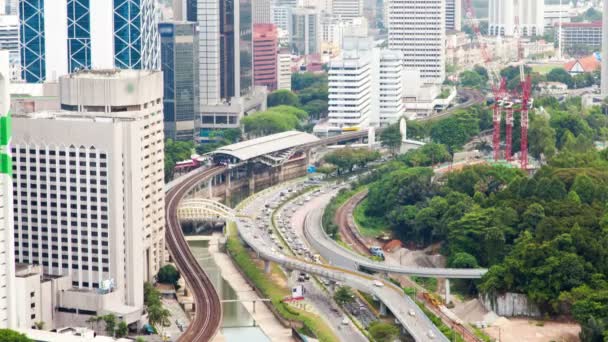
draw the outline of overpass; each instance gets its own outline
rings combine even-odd
[[[397,266],[389,265],[383,262],[378,262],[356,253],[343,247],[337,243],[326,234],[322,227],[322,210],[316,210],[309,213],[307,219],[305,227],[305,233],[310,242],[315,246],[322,256],[336,265],[350,269],[361,269],[386,274],[391,273],[422,277],[454,279],[480,279],[487,271],[487,269],[466,269],[444,268],[415,267],[409,266]]]

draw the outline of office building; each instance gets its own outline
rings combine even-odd
[[[502,36],[513,36],[517,34],[521,36],[542,36],[544,33],[544,0],[528,0],[524,1],[510,0],[489,0],[489,35]]]
[[[363,16],[363,0],[332,0],[331,13],[334,16],[343,20],[349,20],[354,18]]]
[[[116,70],[82,71],[60,78],[60,100],[62,110],[14,115],[12,145],[15,229],[15,258],[18,263],[42,265],[44,274],[54,277],[70,276],[72,288],[56,307],[62,313],[94,314],[101,312],[113,312],[132,322],[142,316],[144,281],[151,281],[164,261],[164,183],[163,164],[162,73],[158,71]]]
[[[560,31],[558,24],[556,25],[557,39],[558,42],[561,37],[562,48],[567,54],[574,55],[581,55],[581,51],[588,53],[588,51],[599,51],[602,46],[602,21],[597,21],[595,22],[581,22],[563,23]]]
[[[277,89],[282,89],[291,90],[291,73],[292,75],[291,66],[291,54],[287,51],[283,50],[278,53],[277,58]]]
[[[285,31],[289,31],[291,28],[291,13],[294,7],[287,5],[272,5],[271,8],[271,23],[275,24],[279,28]]]
[[[372,113],[373,73],[373,57],[371,53],[372,43],[370,39],[354,39],[349,42],[345,42],[341,60],[330,61],[328,76],[329,97],[328,112],[330,130],[341,131],[345,128],[365,129],[369,124]]]
[[[16,303],[14,294],[15,290],[15,273],[13,236],[14,232],[13,209],[12,162],[9,147],[12,143],[11,138],[12,131],[11,119],[8,115],[10,102],[9,90],[9,76],[8,51],[0,51],[0,285],[0,328],[13,328],[17,327],[16,316]]]
[[[294,52],[299,55],[304,55],[317,54],[321,52],[321,14],[315,7],[299,7],[292,10],[292,19],[290,32],[291,38],[291,47]]]
[[[403,101],[404,89],[403,87],[406,81],[403,69],[403,56],[401,52],[388,50],[374,49],[374,71],[373,104],[373,114],[370,118],[370,125],[377,127],[378,125],[383,127],[397,122],[405,113],[405,109]]]
[[[419,70],[423,83],[434,84],[442,84],[445,78],[445,0],[391,0],[388,5],[388,44],[390,50],[402,51],[404,58],[404,68]]]
[[[254,85],[259,86],[265,86],[269,91],[273,91],[277,89],[277,59],[278,37],[277,29],[274,24],[254,24],[253,37],[253,59]]]
[[[42,1],[38,0],[19,0],[21,71],[23,80],[30,83],[40,83],[46,80],[56,80],[61,76],[81,69],[160,69],[160,47],[159,43],[156,0],[81,1],[73,0]]]
[[[265,24],[272,23],[271,18],[271,10],[272,0],[253,0],[252,7],[252,24]]]
[[[462,28],[462,0],[445,0],[446,12],[445,11],[446,21],[446,30],[453,30],[460,31]]]
[[[198,40],[196,24],[189,22],[164,22],[159,24],[159,33],[161,37],[161,50],[164,91],[163,105],[165,138],[183,141],[193,141],[195,134],[195,119],[199,112],[199,76],[198,67],[199,63],[198,54]]]
[[[20,72],[19,37],[19,19],[17,16],[9,15],[0,15],[0,50],[10,51],[9,52],[10,80],[18,80],[20,77]]]
[[[214,105],[229,101],[234,97],[244,96],[252,90],[253,73],[252,40],[252,0],[183,0],[175,2],[176,18],[184,18],[188,21],[196,22],[199,30],[199,80],[200,104],[205,105]]]

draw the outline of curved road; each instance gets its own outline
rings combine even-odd
[[[166,243],[172,257],[185,280],[193,296],[195,304],[195,311],[193,320],[177,341],[195,342],[208,342],[217,334],[222,318],[222,305],[218,294],[214,286],[191,252],[188,244],[184,238],[183,233],[177,214],[177,210],[182,199],[197,185],[208,178],[224,171],[224,167],[215,167],[190,174],[172,187],[166,193],[165,202],[166,236]]]
[[[388,309],[394,314],[396,318],[408,331],[416,341],[440,341],[445,342],[449,341],[410,298],[404,294],[403,290],[389,282],[374,277],[368,274],[330,265],[318,264],[295,257],[288,256],[279,251],[266,233],[267,229],[259,229],[251,216],[258,216],[264,205],[270,198],[277,198],[280,191],[286,189],[277,187],[265,193],[266,197],[258,197],[241,210],[236,222],[239,235],[246,245],[252,248],[262,259],[280,264],[289,269],[312,274],[347,285],[353,288],[373,295],[385,304]],[[313,242],[319,239],[311,239],[306,235],[314,248],[322,247]],[[315,221],[307,218],[304,226],[306,226]],[[305,229],[305,236],[309,230]]]

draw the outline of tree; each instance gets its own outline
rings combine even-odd
[[[170,180],[173,175],[174,168],[177,162],[186,160],[190,159],[193,148],[194,150],[194,145],[192,142],[178,141],[174,141],[170,139],[166,139],[164,146],[164,161],[165,181]]]
[[[44,321],[38,321],[34,323],[35,327],[39,330],[43,330],[44,329],[45,323]]]
[[[158,290],[151,284],[147,282],[145,283],[144,284],[144,304],[149,307],[151,306],[160,305],[160,294]]]
[[[318,119],[322,118],[327,116],[328,110],[328,100],[316,99],[308,102],[302,106],[300,108],[308,113],[310,117]]]
[[[484,78],[480,75],[477,73],[473,71],[464,71],[459,75],[460,80],[459,81],[461,86],[465,87],[474,88],[482,88],[485,83]]]
[[[277,90],[268,95],[267,103],[269,107],[275,107],[281,105],[291,106],[295,107],[299,105],[299,100],[296,94],[289,90],[281,89],[282,90]]]
[[[342,305],[346,305],[351,303],[355,301],[355,297],[351,288],[346,286],[342,286],[338,288],[334,294],[334,299],[338,304]]]
[[[168,324],[171,314],[168,309],[163,308],[159,305],[156,305],[148,307],[148,321],[152,326],[156,326],[157,324],[164,325]]]
[[[126,337],[128,334],[128,327],[125,321],[121,321],[118,325],[118,327],[116,330],[116,337],[122,338],[120,337]]]
[[[301,123],[305,121],[308,116],[306,112],[298,108],[287,106],[276,106],[264,112],[258,112],[245,117],[241,119],[241,123],[246,133],[252,136],[263,136],[282,132],[296,129],[300,127]]]
[[[158,273],[157,276],[157,280],[161,283],[168,284],[177,285],[178,280],[180,279],[180,275],[178,271],[174,266],[169,264],[164,266],[160,268]]]
[[[7,342],[34,342],[34,341],[26,336],[26,335],[13,330],[7,329],[0,329],[0,341]]]
[[[105,324],[105,330],[108,336],[114,337],[116,328],[117,320],[116,316],[113,314],[110,314],[102,316],[102,318]]]
[[[551,158],[556,152],[556,132],[550,125],[548,120],[541,116],[534,116],[530,124],[529,131],[529,154],[538,160],[541,160],[541,156],[547,158]]]
[[[348,147],[333,151],[325,155],[323,159],[326,162],[335,165],[338,169],[339,174],[345,171],[351,172],[355,166],[363,167],[368,163],[376,160],[380,158],[380,153],[376,151],[372,151],[365,148],[359,148],[355,149]]]
[[[450,260],[450,267],[457,268],[477,268],[480,266],[479,265],[476,258],[472,255],[468,253],[464,252],[457,252]]]
[[[327,175],[333,174],[332,173],[336,172],[337,168],[335,165],[329,164],[325,164],[321,166],[315,171]]]
[[[137,337],[135,341],[138,342],[145,342],[145,339],[144,338],[140,336],[141,337]]]
[[[547,80],[551,82],[558,82],[566,84],[568,88],[572,88],[574,84],[574,81],[572,77],[567,71],[562,68],[553,68],[547,75]]]
[[[399,125],[398,123],[389,126],[382,132],[380,138],[383,146],[387,148],[394,154],[401,145],[402,138]]]
[[[393,342],[399,335],[399,328],[393,325],[379,321],[375,321],[370,324],[368,331],[375,341],[380,342]]]

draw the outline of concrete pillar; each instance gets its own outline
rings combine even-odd
[[[230,202],[228,200],[231,196],[231,172],[232,171],[228,170],[225,172],[227,173],[226,177],[225,188],[225,194],[226,202]]]
[[[449,279],[446,278],[445,281],[445,285],[444,283],[445,289],[445,303],[446,305],[451,303],[450,287],[450,283]]]
[[[209,199],[213,198],[213,187],[212,182],[214,177],[210,178],[207,185],[208,189],[208,197]]]
[[[268,274],[271,272],[271,262],[267,260],[265,260],[264,263],[264,271],[267,275]]]
[[[379,313],[380,311],[380,316],[386,316],[387,314],[387,309],[386,305],[382,302],[380,302],[380,308]]]

